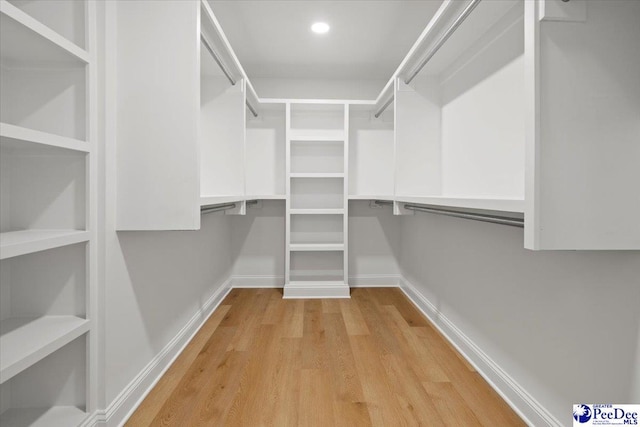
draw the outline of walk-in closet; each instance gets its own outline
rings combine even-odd
[[[546,426],[594,425],[607,407],[636,418],[640,409],[640,0],[285,0],[0,0],[0,426],[349,426],[353,425]]]

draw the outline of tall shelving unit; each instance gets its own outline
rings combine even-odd
[[[319,101],[303,102],[286,102],[286,232],[285,277],[284,298],[349,297],[348,274],[348,214],[349,116],[348,103],[323,103]]]
[[[0,189],[0,424],[4,426],[72,426],[81,424],[95,407],[95,366],[97,341],[94,336],[95,290],[97,264],[96,245],[96,199],[95,92],[96,88],[95,35],[95,4],[91,1],[44,1],[0,0],[0,103],[0,169],[2,174]]]

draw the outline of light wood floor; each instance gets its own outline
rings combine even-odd
[[[227,297],[128,421],[127,426],[401,426],[478,426],[520,426],[524,424],[510,408],[442,337],[397,288],[355,288],[351,300],[283,300],[281,289],[234,289]]]

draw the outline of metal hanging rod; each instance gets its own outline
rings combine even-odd
[[[201,34],[201,40],[205,47],[224,74],[231,84],[231,85],[235,85],[237,81],[234,78],[231,73],[217,53],[213,49],[206,38]]]
[[[247,107],[254,117],[258,117],[258,114],[256,110],[252,107],[248,100],[246,100],[246,105]]]
[[[480,221],[512,226],[523,228],[524,226],[524,220],[493,215],[473,213],[467,213],[443,209],[409,204],[405,204],[403,208],[410,210],[431,213],[435,214]]]
[[[201,40],[203,44],[225,76],[233,86],[238,82],[234,78],[232,74],[226,66],[220,57],[211,46],[205,36],[201,34]],[[254,117],[258,117],[257,110],[252,106],[250,104],[248,100],[246,100],[246,105]]]
[[[409,84],[429,61],[445,43],[448,39],[464,21],[480,2],[482,0],[472,0],[470,3],[456,19],[452,24],[434,45],[432,48],[421,61],[420,63],[408,77],[404,79],[405,84]]]
[[[247,206],[250,205],[258,204],[258,200],[247,200],[246,203]]]
[[[201,208],[201,214],[205,214],[222,211],[232,209],[236,207],[236,203],[226,203],[228,204],[214,205],[209,207],[207,206]]]
[[[378,200],[374,200],[374,204],[382,206],[387,205],[393,205],[393,203],[392,201]]]
[[[393,101],[394,100],[394,96],[393,93],[390,97],[381,107],[374,115],[375,118],[379,118],[379,117]]]

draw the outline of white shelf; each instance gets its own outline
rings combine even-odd
[[[318,243],[310,244],[306,243],[304,244],[296,243],[291,243],[290,246],[290,251],[342,251],[345,249],[344,244],[340,243]]]
[[[88,241],[90,238],[90,232],[81,230],[21,230],[9,232],[0,233],[0,259],[4,259],[55,248]]]
[[[0,417],[0,425],[8,427],[66,427],[79,425],[87,418],[87,413],[78,408],[70,406],[56,406],[47,408],[12,408],[4,412]]]
[[[393,201],[395,196],[391,195],[349,195],[348,198],[350,200],[376,200]]]
[[[2,62],[7,65],[16,64],[54,64],[89,63],[89,53],[68,40],[5,0],[0,0],[0,33]]]
[[[286,199],[286,195],[252,195],[248,196],[245,196],[246,200],[284,200]]]
[[[444,197],[420,197],[398,196],[395,201],[402,203],[413,203],[438,206],[443,207],[464,208],[484,210],[498,211],[520,213],[524,213],[525,204],[523,199],[510,199],[488,198],[466,198]]]
[[[309,141],[313,142],[330,141],[345,141],[345,134],[344,130],[311,129],[291,129],[288,136],[291,141]]]
[[[3,320],[0,325],[0,383],[3,383],[30,366],[87,332],[90,327],[90,321],[74,316],[45,316],[36,318],[11,318]]]
[[[82,152],[90,152],[90,144],[84,141],[51,134],[5,123],[0,123],[0,142],[3,148],[7,148],[18,149],[27,148],[36,144],[40,146],[60,148]]]
[[[219,204],[228,203],[241,202],[247,199],[245,196],[201,196],[200,201],[200,206],[206,206]]]
[[[344,178],[345,174],[343,173],[291,173],[290,176],[292,178]]]
[[[302,214],[311,215],[320,215],[324,214],[331,215],[335,215],[344,214],[345,210],[343,209],[291,209],[289,214],[296,215],[304,215]]]

